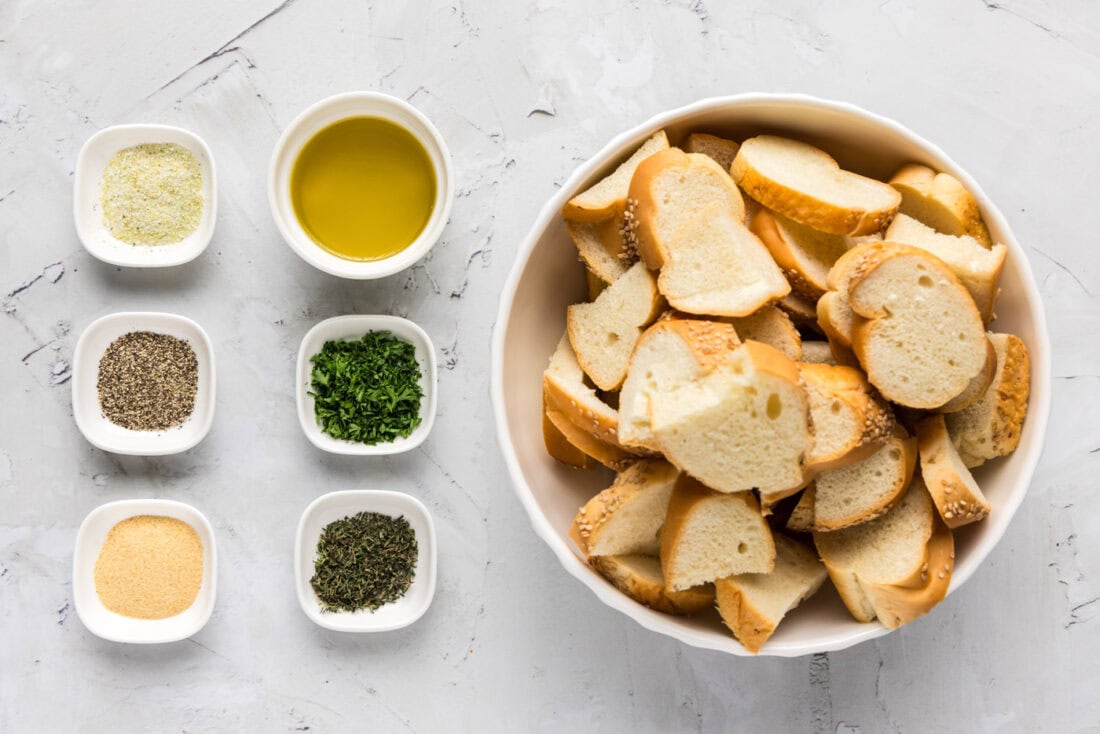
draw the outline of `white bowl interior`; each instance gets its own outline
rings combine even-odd
[[[385,455],[401,453],[414,449],[426,439],[434,425],[437,403],[437,364],[434,346],[426,332],[416,324],[404,318],[386,315],[346,315],[331,318],[318,323],[304,336],[299,349],[296,372],[296,396],[299,422],[306,436],[317,447],[332,453],[351,455]],[[312,364],[309,358],[320,352],[326,342],[336,340],[356,340],[371,331],[387,331],[414,345],[416,358],[421,372],[421,423],[408,437],[399,437],[392,442],[369,445],[336,439],[322,431],[315,418],[315,401],[310,392]]]
[[[290,246],[306,261],[325,272],[347,278],[378,278],[398,272],[419,260],[438,240],[447,222],[454,196],[454,183],[450,156],[444,141],[436,128],[424,115],[403,100],[377,93],[353,92],[334,96],[321,101],[306,110],[287,127],[275,148],[270,166],[268,187],[269,203],[278,228]],[[436,195],[429,220],[416,240],[403,250],[385,259],[374,261],[355,261],[339,257],[323,249],[305,231],[295,215],[290,193],[290,182],[294,164],[303,146],[318,132],[329,125],[350,117],[378,117],[394,122],[414,135],[428,153],[436,175]]]
[[[956,532],[956,568],[950,588],[958,588],[974,571],[998,541],[1023,498],[1040,454],[1050,401],[1049,346],[1038,293],[1025,256],[1002,216],[970,177],[941,151],[897,124],[851,106],[797,96],[749,95],[741,97],[708,100],[659,116],[615,139],[576,173],[544,207],[519,254],[503,296],[494,339],[494,400],[500,441],[516,487],[536,529],[568,569],[604,601],[645,626],[697,646],[747,655],[713,614],[689,620],[656,613],[621,594],[583,561],[567,532],[577,508],[610,483],[612,475],[605,471],[580,472],[560,465],[546,454],[541,435],[541,374],[565,327],[565,307],[586,297],[584,272],[559,214],[563,202],[607,174],[655,130],[665,128],[675,146],[689,131],[702,130],[739,139],[766,132],[794,136],[822,147],[847,168],[870,176],[887,177],[904,162],[917,161],[954,174],[977,195],[993,237],[1010,247],[993,329],[1017,334],[1029,347],[1033,361],[1029,413],[1018,450],[1011,456],[983,466],[974,473],[993,506],[989,519]],[[839,649],[887,633],[881,625],[854,622],[829,584],[825,590],[788,616],[761,652],[789,656]]]
[[[215,603],[217,582],[216,571],[217,567],[216,544],[212,528],[203,514],[189,505],[175,501],[151,499],[136,499],[108,503],[95,508],[86,518],[78,531],[73,560],[73,592],[75,608],[81,621],[93,634],[110,641],[136,643],[163,643],[184,639],[198,632],[210,618]],[[175,616],[158,620],[142,620],[123,616],[105,609],[95,590],[94,571],[96,560],[110,530],[119,522],[138,515],[168,516],[186,522],[196,531],[203,545],[203,581],[196,599],[189,608]]]
[[[377,632],[397,629],[412,624],[426,612],[434,596],[436,581],[436,541],[433,521],[425,506],[413,497],[399,492],[376,490],[350,490],[330,493],[320,497],[306,508],[299,523],[295,547],[295,572],[298,597],[304,613],[318,625],[332,630],[350,632]],[[329,523],[364,511],[375,512],[397,517],[404,516],[416,534],[418,553],[414,579],[405,596],[374,611],[362,610],[355,612],[324,612],[310,583],[314,570],[315,551],[323,530]]]
[[[122,312],[105,316],[88,325],[78,341],[73,358],[72,399],[74,417],[78,427],[87,440],[100,449],[114,453],[136,455],[158,455],[182,452],[199,443],[208,433],[213,421],[216,389],[213,347],[206,333],[196,322],[175,314],[151,312]],[[134,331],[148,331],[170,335],[187,341],[195,352],[198,365],[198,387],[193,412],[182,425],[161,431],[137,431],[121,427],[109,421],[100,410],[96,385],[100,360],[108,347],[115,339]]]
[[[216,170],[212,154],[204,141],[192,132],[171,126],[134,124],[110,127],[96,133],[83,146],[78,156],[74,177],[74,218],[78,235],[87,250],[98,259],[115,265],[137,267],[164,267],[182,264],[195,258],[207,247],[213,235],[217,212],[217,191]],[[204,207],[199,226],[181,242],[154,246],[136,246],[121,241],[112,236],[104,224],[101,203],[100,181],[105,167],[116,151],[145,143],[176,143],[186,148],[196,157],[202,170]]]

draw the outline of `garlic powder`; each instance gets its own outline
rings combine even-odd
[[[114,238],[133,245],[160,245],[180,242],[199,227],[204,207],[203,178],[199,162],[191,151],[175,143],[140,144],[120,150],[107,163],[101,179],[101,202],[105,225]]]

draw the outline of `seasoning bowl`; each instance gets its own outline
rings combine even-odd
[[[305,261],[326,273],[350,279],[373,279],[392,275],[412,265],[429,251],[439,239],[447,222],[454,200],[454,178],[451,157],[441,134],[425,115],[405,101],[385,94],[370,92],[349,92],[323,99],[307,109],[290,123],[275,146],[269,165],[268,198],[272,214],[280,233],[293,250]],[[291,180],[294,164],[306,143],[322,129],[338,121],[353,117],[375,117],[390,121],[410,132],[428,153],[436,179],[436,192],[431,215],[417,238],[402,250],[384,259],[365,261],[346,259],[326,251],[311,238],[297,220],[291,198]]]
[[[196,322],[176,314],[151,312],[120,312],[101,317],[87,327],[78,340],[72,362],[72,402],[74,418],[79,429],[88,441],[99,449],[113,453],[129,455],[163,455],[183,452],[198,444],[208,433],[213,422],[216,390],[214,350],[208,335]],[[97,383],[100,361],[109,345],[116,339],[129,332],[146,331],[165,334],[187,341],[194,350],[198,365],[198,387],[193,411],[182,425],[158,431],[139,431],[121,427],[108,420],[99,406]]]
[[[434,525],[427,508],[417,499],[401,492],[382,490],[349,490],[329,493],[317,498],[306,508],[299,522],[295,544],[295,571],[298,599],[306,616],[321,627],[342,632],[379,632],[399,629],[414,623],[428,610],[435,592],[437,555]],[[374,611],[364,610],[353,612],[324,612],[310,582],[313,575],[315,552],[323,529],[330,523],[363,511],[381,513],[395,517],[404,516],[415,533],[418,546],[418,555],[414,578],[408,590],[401,598]]]
[[[303,338],[298,355],[296,373],[296,394],[299,422],[307,438],[317,447],[331,453],[350,455],[386,455],[402,453],[416,448],[426,439],[434,424],[437,401],[437,364],[434,346],[426,332],[416,324],[404,318],[387,315],[346,315],[327,319],[314,326]],[[355,340],[372,331],[386,331],[414,345],[415,357],[421,371],[420,385],[423,392],[421,403],[421,424],[407,437],[399,437],[392,442],[369,445],[334,438],[322,431],[316,420],[314,399],[310,392],[312,365],[309,358],[320,352],[327,340]]]
[[[178,127],[149,124],[129,124],[104,128],[87,140],[78,155],[74,177],[74,217],[77,233],[86,250],[97,259],[110,264],[127,267],[167,267],[190,262],[204,251],[213,236],[217,214],[217,183],[215,162],[209,147],[197,134]],[[100,181],[106,165],[118,150],[146,143],[175,143],[189,150],[199,162],[203,178],[204,209],[198,227],[180,242],[160,245],[133,245],[114,238],[104,223],[100,193]]]
[[[176,501],[157,499],[136,499],[111,502],[101,505],[90,512],[82,523],[77,534],[73,558],[73,600],[78,617],[90,632],[108,641],[143,644],[175,642],[196,634],[209,620],[215,604],[217,581],[217,552],[213,529],[205,516],[192,506]],[[203,546],[203,578],[198,594],[189,608],[174,616],[156,620],[138,619],[124,616],[108,610],[100,600],[95,587],[94,570],[97,558],[110,530],[119,522],[138,515],[166,516],[185,522],[195,530]]]

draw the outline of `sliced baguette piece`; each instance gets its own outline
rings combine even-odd
[[[637,167],[629,186],[628,202],[634,242],[641,257],[652,270],[660,269],[669,257],[667,251],[678,232],[689,222],[712,208],[728,209],[734,218],[743,222],[746,216],[741,193],[725,169],[707,155],[687,153],[677,148],[670,148],[649,157]]]
[[[717,163],[727,174],[739,148],[739,144],[732,140],[704,133],[690,133],[686,139],[684,146],[684,150],[689,153],[694,153],[707,155]]]
[[[553,458],[562,463],[576,468],[587,469],[592,468],[594,462],[591,457],[571,443],[567,438],[555,425],[549,415],[550,410],[547,404],[547,399],[544,392],[543,401],[543,433],[544,443],[548,454]]]
[[[835,531],[870,521],[888,511],[905,493],[913,477],[917,454],[917,440],[900,434],[893,436],[869,457],[859,462],[817,474],[814,481],[814,530],[822,532]]]
[[[803,533],[814,532],[814,484],[810,483],[801,494],[797,503],[787,521],[785,526],[788,531]]]
[[[704,211],[688,222],[661,246],[665,257],[658,280],[658,288],[673,308],[692,314],[739,317],[750,315],[762,307],[789,294],[790,287],[764,246],[728,209],[715,207]]]
[[[806,363],[836,365],[837,363],[832,351],[830,345],[827,341],[820,341],[808,340],[802,342],[802,362]]]
[[[905,165],[896,172],[889,182],[902,195],[901,212],[945,234],[959,236],[968,235],[987,248],[992,247],[992,240],[980,213],[979,205],[976,199],[955,177],[920,164],[912,163]]]
[[[647,329],[640,338],[632,354],[628,372],[619,395],[619,442],[625,446],[655,450],[661,449],[652,433],[650,421],[650,395],[654,392],[669,392],[710,372],[730,358],[741,342],[733,326],[728,323],[674,317],[661,319]]]
[[[875,520],[837,532],[815,532],[814,541],[831,579],[848,609],[858,621],[869,622],[876,618],[887,627],[893,629],[926,613],[946,596],[953,566],[954,546],[951,532],[938,520],[930,496],[921,479],[917,477],[903,497],[890,511]]]
[[[755,655],[771,636],[786,614],[817,592],[828,575],[816,553],[796,541],[781,535],[775,535],[776,558],[774,570],[770,573],[757,573],[736,575],[716,580],[715,585],[717,607],[723,621],[742,645]]]
[[[945,418],[947,428],[963,462],[967,468],[975,468],[988,460],[1011,454],[1018,445],[1028,406],[1030,379],[1030,365],[1028,349],[1018,337],[1010,334],[990,334],[988,338],[996,351],[997,367],[990,385],[980,400],[961,411],[948,414]]]
[[[659,316],[663,309],[663,300],[658,293],[655,276],[640,261],[601,293],[594,302],[570,305],[567,310],[567,332],[576,357],[583,370],[601,390],[617,390],[625,378],[631,354],[643,330]]]
[[[917,423],[921,474],[942,520],[951,529],[984,519],[989,514],[990,504],[959,456],[952,443],[942,415],[932,415]]]
[[[637,258],[618,234],[616,228],[616,219],[612,218],[603,222],[579,222],[565,221],[566,227],[581,259],[589,270],[605,283],[613,282],[623,275]]]
[[[544,395],[548,408],[561,412],[573,424],[583,429],[600,440],[617,446],[618,412],[599,397],[593,388],[585,384],[585,376],[569,342],[568,334],[563,334],[543,376]]]
[[[761,208],[754,215],[750,223],[750,229],[765,245],[791,285],[792,291],[814,300],[823,295],[828,288],[827,279],[830,269],[852,244],[848,237],[819,231],[791,220],[777,213]]]
[[[771,135],[761,135],[742,142],[730,170],[733,178],[745,193],[765,206],[795,221],[823,232],[845,235],[865,235],[880,231],[888,224],[901,203],[901,195],[887,184],[841,169],[833,158],[823,151],[803,142]]]
[[[1005,262],[1007,248],[1000,243],[988,248],[971,237],[942,234],[915,219],[904,214],[898,214],[886,231],[886,240],[911,245],[930,252],[947,264],[971,294],[985,323],[993,318],[995,301],[999,292],[998,283]]]
[[[637,461],[617,475],[612,485],[595,496],[580,509],[571,526],[570,536],[587,557],[629,554],[657,555],[659,548],[658,533],[665,520],[670,496],[679,473],[672,465],[659,459]]]
[[[746,341],[733,353],[731,361],[702,378],[668,391],[655,391],[650,394],[650,417],[652,433],[668,460],[715,490],[732,493],[756,488],[776,501],[804,486],[802,460],[811,446],[808,399],[795,363],[776,349],[758,342]]]
[[[792,292],[775,302],[775,305],[786,313],[797,327],[821,332],[817,319],[816,301]]]
[[[569,444],[597,462],[614,471],[623,471],[633,462],[637,460],[638,456],[630,453],[618,446],[596,437],[592,432],[575,424],[561,411],[552,408],[545,411],[545,417]]]
[[[590,563],[596,570],[621,591],[635,600],[657,611],[680,616],[695,614],[715,604],[714,585],[706,584],[678,591],[670,589],[665,583],[659,559],[652,556],[633,554],[631,555],[601,556],[591,558]]]
[[[742,341],[751,340],[772,346],[794,361],[800,361],[802,357],[802,342],[800,334],[787,314],[775,306],[765,306],[749,316],[728,319]]]
[[[583,192],[575,196],[564,205],[562,213],[565,219],[580,222],[596,222],[610,218],[625,210],[628,189],[635,170],[641,162],[655,153],[669,148],[669,141],[664,130],[659,130],[648,139],[625,161],[611,174]]]
[[[987,357],[984,324],[970,294],[942,260],[919,248],[893,243],[876,243],[857,247],[863,254],[852,269],[848,287],[848,302],[854,314],[863,317],[852,324],[852,347],[870,382],[890,401],[913,408],[930,409],[938,408],[963,393],[986,364]]]
[[[938,408],[936,412],[945,413],[952,413],[964,410],[978,401],[987,391],[996,372],[997,362],[997,354],[992,342],[986,337],[986,348],[987,356],[985,366],[971,381],[966,389],[957,396]]]
[[[888,405],[879,400],[873,389],[859,370],[850,367],[821,364],[803,363],[798,366],[808,394],[811,420],[814,432],[813,445],[804,458],[805,471],[809,476],[835,469],[867,459],[892,437],[895,426],[894,417]]]
[[[769,573],[774,569],[776,551],[771,532],[752,492],[730,494],[713,491],[692,477],[680,474],[670,498],[667,517],[660,534],[660,558],[666,585],[673,590],[683,590],[735,574],[748,573]]]

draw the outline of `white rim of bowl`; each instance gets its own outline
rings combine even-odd
[[[754,657],[734,642],[735,647],[717,645],[710,637],[687,627],[674,633],[664,628],[667,619],[658,623],[644,615],[634,615],[637,603],[611,586],[594,584],[591,571],[548,526],[525,480],[507,428],[503,390],[503,352],[505,328],[523,268],[550,219],[558,215],[567,195],[604,163],[610,155],[645,132],[660,129],[682,117],[716,107],[734,104],[769,103],[801,104],[863,117],[887,128],[953,165],[956,176],[985,204],[986,214],[1006,236],[1005,242],[1021,272],[1024,288],[1035,307],[1037,348],[1032,355],[1032,376],[1034,385],[1045,385],[1047,389],[1033,390],[1028,418],[1038,433],[1040,444],[1044,442],[1051,402],[1049,386],[1051,369],[1049,339],[1043,305],[1027,256],[1001,212],[973,178],[936,145],[897,122],[849,103],[834,101],[803,94],[752,93],[706,98],[685,106],[661,113],[616,136],[579,166],[540,210],[515,256],[501,295],[492,338],[491,391],[497,439],[511,478],[513,491],[519,498],[537,535],[549,546],[563,567],[603,602],[648,629],[701,648]],[[886,635],[890,630],[877,623],[869,623],[860,632],[837,634],[813,648],[801,643],[765,648],[760,656],[794,657],[821,652],[831,652]],[[961,587],[985,560],[1007,530],[1007,523],[994,540],[979,542],[967,557],[975,560],[960,572],[953,573],[948,594]],[[1014,517],[1027,492],[1042,452],[1041,448],[1026,459],[1022,470],[1015,478],[1014,485],[1025,484],[1025,490],[1007,497],[1002,516]]]
[[[299,257],[312,266],[328,274],[344,278],[361,280],[382,278],[399,272],[413,265],[429,252],[441,238],[449,219],[455,197],[453,163],[449,150],[442,136],[431,120],[418,109],[406,101],[384,93],[352,90],[322,99],[305,109],[286,126],[273,149],[268,168],[268,201],[272,216],[284,240]],[[302,240],[282,216],[276,184],[278,162],[285,152],[289,138],[309,116],[331,105],[348,100],[369,100],[391,105],[406,111],[428,130],[430,140],[426,140],[419,132],[382,113],[367,114],[389,120],[411,134],[424,146],[433,145],[439,149],[442,168],[433,163],[437,184],[442,190],[442,203],[438,210],[433,210],[428,222],[415,240],[404,249],[382,260],[362,261],[341,258],[328,252],[306,235],[306,241]],[[342,266],[336,267],[329,258],[339,260]]]

